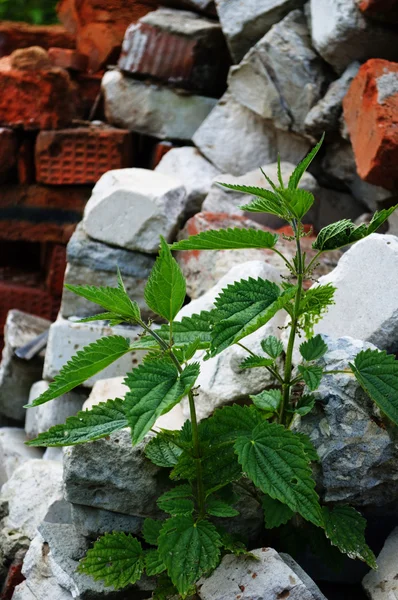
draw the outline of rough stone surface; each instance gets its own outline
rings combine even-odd
[[[219,174],[219,170],[203,157],[196,148],[190,147],[184,147],[180,148],[173,148],[165,155],[154,170],[169,176],[174,177],[182,182],[186,190],[185,211],[183,217],[185,220],[201,210],[202,203],[211,189],[212,182]]]
[[[396,171],[396,165],[398,158],[398,64],[383,60],[373,59],[364,64],[353,81],[343,103],[345,121],[353,147],[358,174],[369,183],[393,190],[398,186],[398,177]]]
[[[144,290],[146,282],[155,262],[155,257],[147,254],[129,251],[104,244],[88,237],[80,223],[67,245],[67,265],[64,282],[69,284],[76,285],[117,286],[117,280],[116,265],[120,269],[127,292],[132,300],[137,302],[144,316],[149,316],[148,309],[144,300]],[[101,308],[64,288],[62,295],[61,313],[63,317],[77,316],[81,318],[102,312]]]
[[[144,519],[136,516],[123,514],[93,507],[76,504],[71,504],[72,516],[72,521],[77,531],[84,536],[94,539],[97,539],[99,535],[115,531],[121,531],[135,535],[140,534],[143,525]]]
[[[229,90],[237,101],[263,118],[272,120],[277,128],[300,132],[304,132],[304,121],[310,109],[320,99],[329,79],[328,69],[312,48],[310,36],[303,11],[297,10],[291,12],[279,23],[273,26],[269,32],[251,49],[239,65],[231,68],[228,81]]]
[[[379,202],[383,201],[391,196],[391,192],[381,187],[372,185],[362,180],[359,176],[356,169],[355,160],[351,144],[345,141],[341,141],[333,144],[327,147],[326,154],[322,162],[322,171],[333,181],[338,185],[342,186],[349,190],[356,199],[372,211],[377,210]]]
[[[342,73],[347,66],[354,60],[363,61],[371,57],[384,58],[394,60],[398,58],[397,41],[397,34],[365,19],[358,7],[356,0],[311,0],[311,24],[313,45],[319,53],[338,73]]]
[[[396,600],[398,596],[398,528],[395,528],[386,541],[382,550],[377,558],[378,570],[372,570],[364,578],[362,584],[370,600]]]
[[[299,430],[309,435],[318,452],[321,460],[322,474],[318,474],[325,502],[340,502],[358,506],[382,506],[396,501],[398,494],[398,453],[394,431],[389,425],[383,427],[379,411],[373,402],[365,393],[354,377],[342,374],[325,376],[315,394],[317,402],[315,411],[302,418]],[[361,350],[376,349],[374,345],[348,337],[334,339],[326,336],[325,340],[329,348],[328,352],[320,362],[325,370],[345,370]]]
[[[152,464],[144,455],[145,441],[132,448],[130,431],[125,429],[106,438],[87,444],[72,447],[65,450],[64,463],[65,498],[70,502],[141,517],[154,517],[160,514],[156,504],[156,499],[167,489],[168,479],[164,471]]]
[[[334,298],[335,302],[323,318],[315,327],[315,333],[323,333],[334,337],[347,336],[373,343],[381,349],[393,352],[398,351],[398,281],[396,275],[398,271],[398,238],[390,235],[373,234],[367,238],[356,243],[345,253],[333,271],[318,280],[321,285],[331,283],[337,288]]]
[[[243,4],[237,0],[216,0],[216,6],[223,32],[226,38],[235,62],[239,62],[250,48],[270,29],[272,25],[279,22],[288,12],[303,5],[303,0],[268,0],[264,3],[257,0],[251,0]]]
[[[124,127],[133,131],[163,139],[191,140],[194,133],[216,104],[217,100],[203,96],[193,95],[188,93],[125,77],[119,71],[108,71],[103,78],[102,86],[105,102],[105,111],[108,122],[119,127]]]
[[[149,13],[127,28],[118,65],[123,70],[141,77],[148,76],[166,83],[177,85],[182,88],[217,97],[225,91],[225,85],[230,59],[226,43],[219,23],[191,12],[165,8],[161,8]]]
[[[297,573],[291,566],[291,559],[285,561],[281,555],[271,548],[259,548],[251,552],[258,560],[245,556],[237,557],[229,554],[223,558],[220,565],[209,578],[200,580],[198,587],[198,594],[201,600],[235,600],[238,594],[242,600],[274,600],[286,598],[290,600],[326,600],[314,582],[308,578],[304,582],[300,577],[301,573]]]
[[[59,397],[47,403],[27,409],[25,425],[25,431],[28,439],[32,439],[56,425],[65,423],[67,418],[76,414],[81,408],[87,396],[84,392],[74,390]],[[49,388],[49,382],[41,380],[35,383],[30,390],[29,399],[29,404],[31,403]]]
[[[44,452],[38,448],[29,447],[25,445],[26,437],[23,429],[5,427],[0,429],[0,488],[12,475],[17,468],[24,462],[34,459],[40,459]]]
[[[57,500],[62,499],[62,466],[60,462],[36,459],[24,463],[16,469],[10,479],[4,484],[0,493],[0,503],[8,503],[8,514],[2,521],[2,537],[5,531],[19,534],[30,540],[35,536],[36,530],[44,518],[50,505]]]
[[[310,143],[302,137],[289,132],[275,129],[273,125],[237,102],[229,91],[221,99],[218,104],[199,128],[193,137],[193,141],[205,157],[209,160],[222,172],[237,175],[241,175],[262,165],[275,162],[279,151],[282,160],[297,164],[309,150]]]
[[[99,241],[131,250],[152,253],[157,253],[159,246],[159,236],[163,235],[167,240],[171,241],[185,209],[186,195],[185,190],[181,182],[173,177],[143,169],[124,169],[109,172],[103,175],[94,188],[93,193],[85,209],[83,224],[85,229],[89,236]]]
[[[30,389],[34,382],[40,379],[43,363],[42,357],[36,357],[28,362],[18,358],[14,355],[14,351],[18,348],[29,342],[50,327],[50,321],[16,310],[12,310],[8,314],[5,329],[5,344],[0,365],[0,415],[16,421],[24,421],[26,411],[23,407],[26,403]]]
[[[328,132],[337,131],[339,127],[339,123],[342,112],[342,102],[349,88],[352,81],[358,72],[360,65],[356,60],[345,70],[341,77],[331,83],[326,93],[311,109],[305,118],[304,125],[305,131],[313,136],[320,137],[323,132]]]
[[[266,370],[257,372],[249,369],[243,372],[239,366],[247,356],[247,352],[238,346],[233,346],[217,356],[201,363],[201,372],[197,380],[198,392],[197,413],[199,419],[208,417],[217,407],[247,398],[251,394],[255,394],[272,385],[274,381]],[[251,277],[255,279],[259,277],[278,283],[280,282],[280,274],[274,267],[258,260],[236,265],[213,287],[205,294],[182,308],[178,314],[177,319],[194,314],[198,314],[203,310],[211,310],[214,306],[214,301],[224,287],[234,282]],[[245,345],[256,353],[261,353],[260,341],[269,335],[279,336],[279,328],[284,320],[284,312],[280,311],[274,318],[256,332],[245,338]],[[189,413],[189,406],[185,399],[183,405],[184,414],[188,419]],[[203,357],[206,352],[200,351],[195,356],[195,360]]]
[[[120,335],[134,341],[142,330],[136,327],[119,326],[111,328],[100,321],[89,323],[79,323],[58,317],[56,322],[51,325],[47,347],[43,373],[43,379],[51,380],[59,373],[61,369],[79,350],[105,336],[110,335]],[[133,366],[137,364],[142,354],[138,353],[130,353],[120,358],[98,374],[88,379],[83,385],[91,388],[96,380],[108,377],[114,377],[124,375],[131,370]]]

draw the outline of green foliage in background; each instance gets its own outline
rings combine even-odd
[[[21,21],[39,25],[40,24],[50,24],[58,22],[55,8],[58,0],[0,0],[0,19],[2,20]]]

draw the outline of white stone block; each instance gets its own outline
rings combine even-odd
[[[41,459],[43,454],[43,450],[39,448],[30,447],[25,444],[26,440],[26,436],[23,429],[5,427],[0,429],[0,488],[12,475],[17,468],[24,462],[34,459]]]

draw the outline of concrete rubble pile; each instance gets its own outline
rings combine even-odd
[[[0,597],[9,600],[124,600],[126,592],[116,592],[75,571],[78,563],[97,536],[116,529],[140,536],[144,518],[161,516],[155,500],[170,484],[166,473],[145,459],[144,449],[149,437],[133,449],[127,429],[83,446],[43,449],[26,446],[25,442],[100,402],[125,396],[124,375],[140,362],[142,353],[129,353],[78,388],[53,401],[26,411],[23,406],[37,398],[77,351],[105,335],[118,334],[133,340],[141,333],[137,327],[78,321],[102,310],[64,288],[62,284],[115,286],[118,266],[130,297],[139,304],[144,318],[154,318],[144,303],[144,288],[158,252],[160,234],[169,242],[212,229],[242,226],[279,232],[281,251],[292,253],[284,223],[272,215],[254,215],[240,209],[248,197],[220,186],[219,182],[269,187],[260,170],[274,178],[279,154],[283,181],[287,182],[295,166],[326,131],[324,146],[299,186],[312,192],[317,200],[306,218],[305,252],[311,258],[313,238],[323,226],[345,217],[360,222],[370,213],[396,203],[398,180],[398,1],[388,0],[165,0],[160,4],[155,0],[60,0],[57,9],[61,25],[42,27],[0,22],[0,247],[20,260],[0,266],[0,322],[3,350],[0,366],[0,581]],[[317,392],[317,409],[302,419],[299,428],[310,436],[322,461],[316,479],[325,504],[350,503],[365,514],[380,554],[377,574],[345,564],[353,584],[361,585],[371,600],[392,600],[397,594],[398,458],[395,432],[383,426],[378,412],[351,378],[338,374],[328,376]],[[376,348],[398,352],[398,219],[394,215],[383,233],[373,235],[346,252],[339,250],[323,256],[307,286],[330,282],[337,287],[336,303],[315,330],[328,336],[329,351],[322,359],[331,370],[343,370],[361,349]],[[337,575],[303,552],[298,559],[309,575],[288,555],[260,547],[263,537],[263,509],[247,500],[237,529],[249,538],[257,558],[254,577],[250,560],[227,555],[211,577],[199,583],[197,593],[202,600],[271,599],[323,600],[348,581],[345,574]],[[223,286],[252,276],[279,282],[289,273],[279,256],[267,250],[183,252],[176,255],[187,281],[187,301],[177,318],[210,309]],[[205,418],[220,406],[243,400],[275,384],[272,377],[238,369],[244,351],[236,346],[201,364],[198,418]],[[254,352],[267,334],[285,338],[286,314],[280,313],[246,341]],[[189,414],[185,401],[158,421],[155,427],[180,428]],[[29,361],[17,356],[15,351],[48,332],[48,339]],[[151,596],[155,584],[149,577],[127,591],[131,598],[144,599]]]

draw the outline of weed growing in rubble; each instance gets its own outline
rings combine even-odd
[[[377,212],[369,224],[356,226],[347,219],[322,228],[313,245],[318,254],[309,262],[301,247],[301,239],[304,235],[302,220],[315,200],[311,193],[298,188],[300,179],[320,148],[322,140],[292,173],[287,188],[283,183],[279,167],[277,185],[266,178],[272,190],[244,186],[224,185],[228,188],[255,196],[251,203],[242,207],[245,211],[269,213],[284,219],[292,228],[296,254],[291,262],[277,250],[278,235],[256,229],[232,229],[207,231],[169,246],[161,239],[160,253],[146,287],[145,298],[148,308],[168,322],[155,330],[142,320],[138,306],[128,298],[120,275],[118,288],[67,286],[75,293],[103,307],[105,312],[82,321],[105,319],[112,325],[123,323],[139,324],[143,331],[142,337],[133,343],[121,336],[105,337],[83,349],[65,366],[47,390],[29,406],[37,406],[71,390],[128,352],[139,350],[148,351],[142,363],[127,374],[125,382],[129,389],[124,399],[109,400],[68,419],[65,425],[56,426],[29,443],[35,446],[67,446],[96,440],[123,428],[130,427],[133,446],[139,444],[151,431],[158,417],[167,412],[188,395],[191,417],[179,432],[162,430],[147,443],[144,453],[154,464],[169,470],[173,487],[158,499],[158,507],[168,515],[164,520],[145,519],[141,540],[121,532],[108,533],[99,539],[80,564],[79,570],[118,589],[134,583],[144,574],[159,577],[158,597],[179,593],[184,598],[193,591],[198,578],[214,570],[224,553],[247,553],[245,546],[219,526],[221,518],[240,517],[236,507],[238,489],[253,493],[264,509],[265,527],[270,529],[299,520],[307,521],[323,531],[332,544],[352,558],[359,558],[375,568],[375,558],[364,537],[365,521],[357,511],[347,506],[321,507],[310,463],[319,459],[308,436],[293,431],[294,422],[314,409],[314,393],[326,372],[319,361],[329,349],[320,335],[313,335],[313,328],[333,301],[334,288],[330,285],[317,285],[305,292],[302,281],[309,278],[320,255],[353,243],[373,233],[391,214],[394,208]],[[247,350],[248,355],[241,365],[242,369],[267,369],[275,381],[275,388],[254,395],[250,406],[233,405],[216,410],[213,416],[198,423],[195,408],[198,391],[195,385],[201,368],[194,356],[198,350],[206,350],[205,360],[218,355],[233,344],[242,345],[244,338],[264,325],[281,309],[290,315],[290,332],[286,352],[278,339],[272,336],[263,340],[261,356]],[[184,302],[186,289],[183,275],[170,251],[230,249],[267,248],[281,255],[292,275],[280,285],[259,278],[243,280],[227,286],[218,297],[213,310],[175,321]],[[359,353],[348,370],[389,419],[398,425],[398,363],[392,355],[376,350],[367,350]],[[293,350],[298,334],[305,334],[306,340],[299,345],[302,363],[293,370]]]

